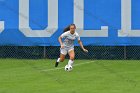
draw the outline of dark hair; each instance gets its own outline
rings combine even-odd
[[[64,28],[63,32],[66,32],[70,30],[70,26],[74,26],[76,29],[76,25],[74,24],[72,24],[70,25],[65,28]]]

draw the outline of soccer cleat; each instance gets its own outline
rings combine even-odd
[[[55,66],[56,67],[58,67],[59,62],[56,61]]]

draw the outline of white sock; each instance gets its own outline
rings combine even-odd
[[[58,57],[57,62],[60,62],[60,58],[59,59]]]
[[[68,65],[72,66],[74,62],[75,61],[69,60],[68,63]]]

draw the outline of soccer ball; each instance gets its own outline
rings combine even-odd
[[[65,71],[70,71],[74,68],[72,66],[68,65],[65,66]]]

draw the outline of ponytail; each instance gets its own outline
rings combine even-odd
[[[64,32],[66,32],[70,30],[70,25],[66,27],[63,31]]]
[[[65,28],[64,27],[63,33],[69,31],[70,30],[70,26],[75,26],[76,29],[76,25],[74,24],[72,24],[70,25]]]

